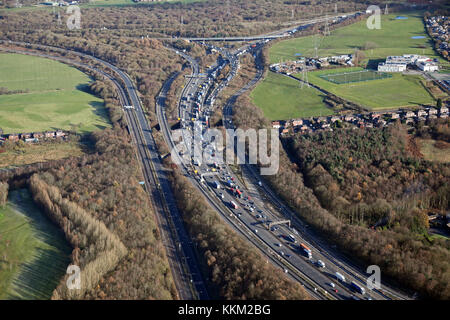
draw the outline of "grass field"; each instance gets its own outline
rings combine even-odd
[[[30,193],[26,189],[10,191],[8,204],[4,208],[0,208],[0,299],[49,299],[54,289],[63,275],[70,261],[71,248],[65,240],[63,233],[44,216],[32,201]]]
[[[423,155],[426,160],[438,162],[446,163],[450,162],[450,143],[441,142],[441,144],[445,144],[448,148],[438,148],[435,146],[436,140],[430,139],[417,139],[418,144],[420,148],[420,151]]]
[[[328,56],[342,54],[354,53],[356,49],[364,48],[367,43],[371,42],[376,46],[372,49],[363,50],[366,58],[364,60],[370,67],[375,66],[389,55],[400,55],[410,53],[424,54],[433,58],[437,57],[432,48],[431,42],[425,31],[422,19],[422,12],[403,14],[382,15],[381,29],[369,30],[366,25],[366,20],[347,26],[332,31],[330,36],[322,38],[318,52],[318,56]],[[362,70],[361,68],[340,68],[333,70],[323,70],[309,73],[308,78],[310,82],[340,97],[375,110],[388,109],[425,104],[436,104],[433,98],[421,84],[419,76],[404,76],[400,74],[393,74],[392,78],[345,84],[336,84],[319,77],[321,75]],[[282,119],[303,116],[323,115],[332,112],[322,103],[316,103],[323,98],[319,92],[312,90],[306,92],[287,90],[286,84],[277,84],[275,80],[283,78],[276,78],[270,75],[271,79],[267,79],[257,86],[252,95],[254,102],[263,109],[266,116],[272,119]],[[269,49],[270,63],[296,59],[295,53],[300,53],[304,56],[310,56],[314,55],[313,42],[313,36],[305,37],[278,42]],[[300,97],[306,101],[305,109],[299,106]],[[399,15],[405,16],[409,19],[401,20],[394,19]],[[410,39],[414,36],[425,36],[425,39]],[[301,74],[295,76],[301,79]],[[426,46],[425,50],[420,46]]]
[[[321,78],[320,75],[326,74],[348,72],[362,70],[361,68],[339,68],[341,69],[315,71],[309,73],[308,78],[310,82],[338,96],[348,100],[362,105],[374,110],[391,109],[408,106],[413,107],[423,104],[435,104],[435,101],[422,85],[420,76],[406,75],[393,73],[391,78],[345,84],[335,84],[326,80]],[[300,73],[295,77],[301,78]]]
[[[332,31],[330,36],[322,38],[318,52],[318,56],[329,56],[333,55],[354,53],[357,48],[364,48],[366,42],[372,42],[377,46],[373,49],[363,50],[367,60],[375,60],[384,59],[389,55],[400,55],[412,53],[423,54],[434,58],[438,57],[432,48],[432,43],[425,30],[422,18],[422,13],[418,12],[416,13],[400,14],[409,18],[405,20],[395,20],[397,14],[387,15],[381,15],[381,29],[368,30],[365,20]],[[313,45],[313,36],[312,36],[278,42],[269,49],[271,63],[279,62],[281,60],[292,60],[296,59],[295,54],[300,53],[304,56],[313,56],[314,52]],[[410,39],[414,36],[425,36],[425,39]],[[419,48],[426,45],[425,49]]]
[[[58,129],[71,129],[76,128],[77,132],[84,133],[103,129],[111,126],[102,100],[84,91],[90,80],[88,76],[74,68],[52,60],[36,57],[17,54],[0,54],[0,87],[6,88],[11,91],[16,90],[26,90],[26,93],[6,95],[0,95],[0,126],[5,133],[42,131]]]
[[[254,103],[263,110],[265,117],[271,120],[282,120],[300,117],[308,117],[318,115],[329,115],[333,113],[332,109],[327,108],[323,101],[323,95],[315,89],[306,87],[300,89],[300,83],[294,80],[281,75],[269,72],[266,78],[252,91],[250,95]]]
[[[371,70],[363,70],[359,71],[347,72],[337,73],[321,74],[321,78],[336,84],[354,83],[355,82],[368,81],[381,79],[393,77],[391,75],[386,73],[378,72]]]
[[[23,147],[16,146],[13,150],[9,150],[0,154],[0,168],[12,166],[19,166],[39,162],[45,162],[51,160],[56,160],[68,157],[76,157],[81,156],[86,153],[87,147],[77,142],[63,142],[59,143],[27,144]]]

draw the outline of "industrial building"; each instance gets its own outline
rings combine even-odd
[[[388,56],[385,62],[378,64],[378,72],[401,72],[406,71],[408,66],[414,66],[414,65],[418,68],[423,71],[427,71],[431,72],[436,71],[439,69],[438,65],[431,59],[425,56],[421,56],[412,54],[406,54],[402,56]]]

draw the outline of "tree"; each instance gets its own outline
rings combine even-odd
[[[9,187],[8,183],[2,182],[0,182],[0,206],[4,206],[6,204],[8,196],[8,191]]]

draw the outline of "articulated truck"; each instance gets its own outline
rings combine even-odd
[[[301,243],[300,246],[300,248],[305,255],[306,255],[308,259],[311,259],[312,258],[312,254],[311,249],[306,246],[305,244]]]

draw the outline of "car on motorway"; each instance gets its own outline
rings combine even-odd
[[[280,243],[276,243],[276,246],[281,247],[282,247],[282,244]]]
[[[317,265],[321,268],[325,268],[325,263],[321,260],[317,260]]]
[[[219,193],[219,197],[222,199],[224,199],[224,194],[223,193]]]
[[[330,287],[335,288],[335,284],[332,282],[329,283]]]
[[[257,233],[259,231],[256,229],[254,229],[254,232]]]
[[[281,251],[278,253],[282,256],[284,256],[286,254],[282,251]]]
[[[274,225],[271,229],[272,232],[276,231],[280,228],[276,226],[275,226]]]

